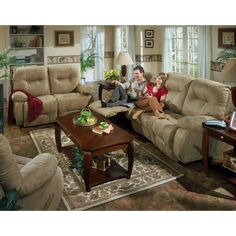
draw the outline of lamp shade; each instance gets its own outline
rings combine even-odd
[[[236,58],[231,58],[227,60],[227,62],[222,71],[223,79],[224,82],[232,83],[236,84]]]
[[[116,61],[116,65],[130,65],[134,64],[128,52],[120,52],[117,57]]]

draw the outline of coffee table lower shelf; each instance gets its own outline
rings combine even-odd
[[[117,161],[111,160],[110,165],[110,166],[106,171],[102,171],[91,167],[90,174],[90,183],[91,187],[92,187],[111,181],[118,179],[125,178],[129,179],[130,177],[128,173],[128,170],[125,169],[116,162]],[[66,147],[62,148],[62,152],[67,156],[70,161],[72,161],[74,157],[72,146],[68,147]]]
[[[111,160],[111,164],[109,168],[105,171],[98,170],[93,168],[91,170],[91,187],[96,186],[106,182],[111,181],[118,179],[125,178],[129,178],[128,173],[128,171],[126,170],[113,160]]]

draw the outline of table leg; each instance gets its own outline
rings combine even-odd
[[[208,157],[209,153],[209,137],[208,130],[206,129],[204,129],[203,134],[202,145],[202,149],[203,159],[204,163],[205,175],[208,176],[209,170],[209,155]]]
[[[233,155],[236,156],[236,146],[234,145],[233,151]]]
[[[100,100],[102,100],[102,98],[103,86],[101,84],[99,85],[98,98]]]
[[[55,138],[58,152],[61,152],[62,148],[61,141],[61,128],[56,122],[55,124]]]
[[[130,142],[127,149],[128,159],[128,179],[130,178],[132,171],[133,167],[134,151],[134,147],[133,142]]]
[[[89,192],[91,191],[91,175],[92,161],[92,157],[91,153],[87,152],[84,152],[83,155],[83,173],[85,185],[86,191]]]

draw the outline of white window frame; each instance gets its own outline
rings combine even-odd
[[[195,37],[188,37],[188,33],[191,28],[194,27],[196,31],[197,30],[198,30],[198,26],[178,26],[174,27],[169,27],[169,29],[172,32],[170,40],[171,40],[171,51],[168,53],[171,53],[171,67],[170,67],[173,72],[176,72],[191,75],[197,77],[198,75],[198,68],[199,64],[198,59],[199,55],[198,48],[199,43],[198,40],[198,33],[196,32]],[[195,50],[189,50],[189,40],[196,43],[198,45],[193,49]],[[181,42],[181,46],[175,46]],[[194,53],[195,55],[195,63],[194,60]],[[179,60],[176,59],[178,58]]]

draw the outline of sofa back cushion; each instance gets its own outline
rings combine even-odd
[[[30,67],[16,68],[13,80],[13,85],[14,89],[21,89],[31,94],[31,95],[38,96],[48,95],[50,94],[49,83],[48,78],[47,67],[41,66],[28,66]]]
[[[217,82],[205,79],[197,78],[199,79],[194,79],[191,83],[186,97],[184,103],[182,112],[184,116],[207,115],[212,116],[218,119],[223,119],[225,114],[226,108],[227,103],[230,92],[229,88],[225,85]]]
[[[54,65],[48,67],[49,73],[49,78],[51,89],[51,94],[63,94],[72,92],[75,88],[79,85],[80,81],[78,68],[76,66],[68,65]]]
[[[0,184],[3,188],[5,190],[9,190],[13,188],[16,188],[17,190],[21,188],[22,181],[22,177],[18,168],[15,160],[13,157],[12,151],[8,141],[1,133],[0,136]]]
[[[182,111],[184,101],[187,94],[188,90],[190,84],[193,79],[192,77],[177,73],[168,73],[168,77],[165,85],[168,90],[168,94],[167,94],[165,102],[167,106],[167,108],[177,113],[181,113]]]

